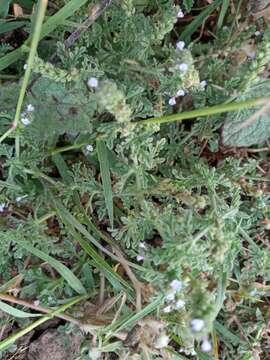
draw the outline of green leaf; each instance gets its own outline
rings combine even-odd
[[[59,135],[64,133],[75,134],[79,132],[91,132],[92,127],[90,121],[96,108],[96,102],[94,97],[90,95],[90,93],[84,83],[68,85],[57,82],[45,77],[41,77],[34,85],[31,92],[26,98],[26,102],[33,105],[36,110],[33,115],[33,122],[27,127],[26,132],[32,135],[32,136],[44,139],[54,134],[58,134]]]
[[[28,22],[17,21],[13,21],[15,22],[1,22],[0,25],[0,34],[17,29],[22,27],[28,24],[26,23]]]
[[[229,8],[230,4],[230,0],[223,0],[222,6],[221,9],[218,20],[217,26],[217,30],[221,29],[223,25],[224,19]]]
[[[43,314],[33,314],[22,311],[5,303],[5,302],[0,301],[0,310],[10,315],[18,318],[22,318],[37,317],[41,316]]]
[[[184,6],[186,11],[189,12],[190,12],[194,4],[195,0],[184,0],[183,3]]]
[[[222,134],[223,138],[223,144],[231,146],[249,146],[262,143],[270,137],[270,105],[262,105],[253,109],[243,109],[228,114],[224,125]],[[254,98],[255,93],[257,98],[261,96],[265,97],[270,95],[270,83],[263,83],[250,89],[243,95],[238,98],[239,101]]]
[[[11,0],[0,0],[0,18],[2,18],[6,17],[8,13],[9,7]]]
[[[49,255],[48,255],[42,251],[34,247],[30,244],[24,241],[19,241],[21,242],[17,243],[33,254],[38,257],[47,262],[66,280],[70,287],[74,289],[77,293],[82,294],[86,294],[86,291],[79,279],[64,265],[60,262]]]
[[[111,182],[110,173],[110,169],[108,157],[108,154],[106,146],[103,140],[99,139],[97,141],[97,152],[100,165],[100,169],[102,180],[103,188],[105,199],[105,201],[108,213],[111,226],[113,229],[113,222],[114,218],[113,213],[113,198]]]

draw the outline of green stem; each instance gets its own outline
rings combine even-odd
[[[0,351],[1,351],[11,345],[17,340],[28,333],[34,329],[38,326],[50,319],[56,315],[64,311],[70,307],[84,299],[85,299],[89,296],[83,295],[78,297],[77,297],[68,302],[68,303],[61,306],[55,310],[44,316],[18,332],[10,336],[4,340],[0,342]]]
[[[195,119],[193,118],[208,116],[226,112],[229,112],[242,109],[255,107],[260,105],[264,105],[270,103],[270,97],[262,98],[252,99],[240,102],[233,102],[228,104],[224,104],[216,105],[211,107],[207,107],[190,111],[186,111],[184,112],[171,115],[166,115],[161,117],[153,118],[142,120],[136,120],[129,124],[131,125],[144,124],[157,124],[173,122],[188,119]]]
[[[54,148],[49,150],[50,155],[54,155],[55,154],[72,150],[81,148],[81,147],[85,146],[90,143],[88,142],[82,142],[84,143],[72,144],[74,145],[69,145],[62,147]]]
[[[19,96],[16,109],[14,120],[11,128],[4,133],[0,139],[0,143],[12,132],[17,128],[20,117],[21,112],[26,91],[27,87],[30,77],[39,41],[42,27],[42,23],[44,18],[47,6],[47,0],[39,0],[39,6],[37,14],[36,22],[33,34],[33,37],[29,54],[27,62],[27,66],[21,87]],[[19,134],[16,137],[16,155],[19,156]]]

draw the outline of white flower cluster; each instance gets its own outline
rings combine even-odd
[[[35,109],[33,105],[32,104],[28,104],[25,111],[22,113],[21,114],[21,123],[25,126],[29,125],[31,123],[31,119],[32,113],[33,113]]]
[[[172,106],[176,105],[176,99],[177,97],[181,97],[185,96],[186,93],[185,92],[183,89],[179,89],[176,94],[176,95],[170,98],[168,102],[170,106]]]
[[[181,299],[177,299],[177,296],[180,291],[182,288],[182,282],[176,279],[170,283],[170,289],[167,294],[166,293],[165,299],[168,304],[163,310],[166,313],[168,313],[174,310],[178,310],[183,308],[185,305],[185,301]]]

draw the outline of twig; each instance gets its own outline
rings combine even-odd
[[[245,149],[247,152],[252,153],[256,153],[268,151],[270,152],[270,147],[266,147],[257,149],[249,148]]]
[[[64,42],[65,48],[68,48],[72,46],[80,37],[96,20],[105,10],[107,6],[111,3],[112,0],[103,0],[98,4],[93,6],[91,10],[91,13],[87,19],[82,23],[81,27],[75,30]]]
[[[34,304],[25,300],[17,298],[7,294],[4,294],[0,293],[0,299],[6,301],[16,304],[21,305],[34,310],[38,312],[41,312],[46,314],[50,314],[52,311],[52,309],[47,308],[37,305]],[[76,319],[71,316],[65,314],[59,313],[58,313],[54,315],[56,316],[55,317],[61,318],[60,319],[68,321],[79,326],[83,326],[83,323],[77,319]]]

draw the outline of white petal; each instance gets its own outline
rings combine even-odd
[[[30,105],[27,105],[27,112],[33,112],[35,109],[33,105],[32,104],[28,104]]]
[[[142,255],[138,255],[136,259],[138,260],[136,261],[143,261],[144,260],[144,256]]]
[[[185,91],[181,89],[177,91],[176,96],[179,97],[185,96]]]
[[[202,345],[201,343],[201,348],[202,352],[210,352],[212,350],[212,346],[210,341],[206,340],[203,340]]]
[[[194,332],[198,332],[202,330],[204,326],[204,320],[202,319],[196,319],[196,318],[192,320],[191,323],[191,327]]]
[[[178,50],[183,50],[185,46],[185,42],[184,41],[180,41],[176,43],[176,46]]]
[[[176,302],[175,307],[177,309],[182,309],[185,305],[185,301],[181,299],[180,299]]]
[[[170,305],[166,306],[164,309],[163,307],[163,312],[166,313],[168,313],[172,311],[172,307]]]
[[[188,69],[188,65],[184,63],[183,63],[179,65],[179,70],[183,72],[186,72]]]
[[[173,291],[177,292],[177,291],[181,290],[182,286],[182,282],[176,279],[174,280],[170,283],[170,287],[171,287]]]
[[[171,97],[173,98],[170,98],[168,103],[170,104],[168,105],[174,106],[176,103],[175,97]]]
[[[30,124],[31,122],[28,118],[24,117],[25,118],[21,118],[21,120],[22,124],[26,126]]]
[[[94,77],[90,77],[92,78],[89,78],[87,83],[89,87],[93,88],[97,88],[98,86],[98,79]]]
[[[182,10],[180,10],[177,15],[177,18],[183,18],[184,16],[184,14]]]

